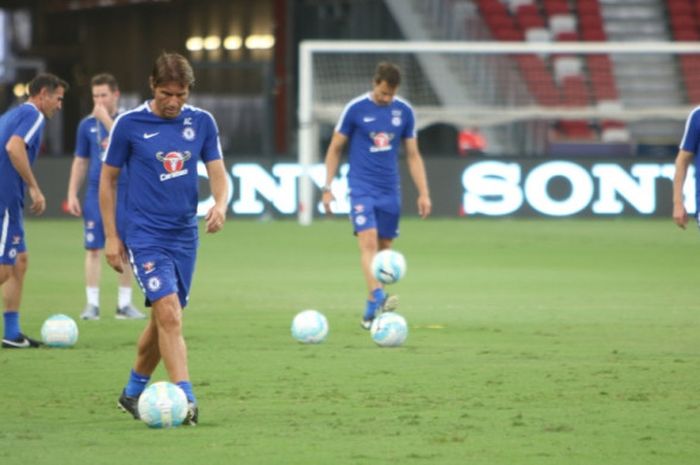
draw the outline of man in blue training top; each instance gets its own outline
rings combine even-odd
[[[149,81],[154,98],[136,108],[119,115],[114,124],[101,174],[99,196],[106,239],[105,254],[108,264],[121,273],[127,253],[136,278],[146,297],[146,305],[152,307],[151,317],[138,342],[136,359],[127,384],[118,401],[118,406],[138,419],[138,400],[161,358],[171,381],[181,387],[187,396],[189,407],[184,424],[197,424],[199,411],[190,380],[186,347],[182,332],[182,312],[188,301],[195,263],[198,235],[196,211],[198,202],[198,184],[197,163],[203,162],[208,174],[214,205],[205,215],[206,231],[214,234],[224,227],[228,187],[216,122],[211,114],[201,109],[185,104],[194,83],[194,74],[188,61],[177,53],[163,53],[156,59]],[[115,216],[116,184],[122,167],[128,168],[129,180],[127,191],[128,203],[126,241],[117,232]]]
[[[331,203],[334,199],[331,188],[345,144],[349,140],[349,166],[348,179],[351,210],[350,216],[359,245],[362,271],[366,282],[368,293],[364,314],[361,322],[362,328],[369,329],[372,321],[379,312],[394,310],[398,303],[397,296],[389,296],[371,272],[371,261],[378,251],[391,248],[393,241],[399,234],[399,222],[401,206],[400,183],[398,162],[400,144],[403,140],[409,172],[418,192],[417,206],[419,215],[425,219],[430,213],[432,207],[423,159],[418,148],[414,113],[410,104],[396,95],[400,82],[400,71],[396,65],[383,61],[377,65],[374,76],[372,91],[358,97],[349,102],[344,109],[337,124],[326,154],[326,183],[322,190],[322,201],[326,212],[331,213]]]
[[[700,106],[697,106],[690,114],[687,119],[683,136],[679,145],[679,149],[675,163],[675,172],[673,184],[673,220],[681,229],[686,229],[688,221],[688,214],[684,205],[683,189],[689,165],[694,161],[695,175],[696,220],[700,227],[700,157],[696,156],[700,153]]]
[[[45,118],[51,118],[62,106],[64,95],[69,87],[66,82],[54,75],[47,73],[40,73],[28,85],[29,98],[26,102],[8,111],[0,117],[0,281],[5,309],[2,348],[32,348],[40,346],[39,342],[26,336],[21,332],[19,320],[19,310],[24,279],[28,265],[28,255],[24,238],[23,210],[24,206],[24,192],[26,186],[32,203],[29,210],[38,215],[44,212],[46,205],[46,200],[35,178],[31,167],[37,156],[40,147]]]
[[[86,296],[87,302],[80,316],[82,320],[96,320],[100,319],[99,300],[99,286],[101,271],[101,251],[104,247],[104,234],[99,207],[98,190],[101,168],[111,129],[117,115],[120,94],[117,81],[111,74],[103,73],[94,76],[91,80],[91,90],[94,107],[91,114],[80,121],[77,132],[75,154],[71,169],[67,197],[68,212],[75,216],[82,216],[84,221],[84,245],[86,250],[85,263]],[[119,277],[118,301],[115,317],[119,319],[142,319],[146,316],[132,305],[131,270],[127,265]],[[119,176],[117,208],[117,227],[121,236],[125,237],[126,188],[127,182],[126,169]],[[78,193],[87,173],[88,180],[82,209],[78,197]]]

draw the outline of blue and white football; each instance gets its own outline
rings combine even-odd
[[[372,275],[381,283],[388,284],[396,283],[405,276],[407,267],[405,258],[400,252],[388,249],[379,252],[375,255],[371,264]]]
[[[188,409],[188,403],[186,395],[180,387],[170,382],[164,381],[160,381],[152,384],[146,388],[139,398],[138,405],[139,418],[152,428],[171,428],[181,425],[187,415]]]
[[[41,336],[44,343],[50,347],[57,347],[61,348],[72,347],[77,342],[79,333],[78,327],[75,321],[70,317],[64,314],[55,314],[46,319],[41,328]]]
[[[309,309],[302,311],[295,316],[292,322],[291,331],[293,338],[302,343],[313,344],[319,343],[325,340],[328,334],[329,328],[326,317],[318,311]]]
[[[376,344],[382,347],[397,347],[402,345],[406,340],[408,333],[408,327],[405,318],[399,314],[394,312],[387,312],[374,319],[370,328],[370,333],[372,338]]]

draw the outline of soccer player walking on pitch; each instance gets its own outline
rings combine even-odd
[[[71,169],[67,197],[68,212],[75,216],[82,216],[84,221],[85,272],[87,304],[79,317],[84,320],[96,320],[100,319],[99,300],[99,286],[101,271],[101,251],[104,247],[104,233],[99,209],[98,188],[102,163],[109,138],[109,133],[117,116],[120,92],[117,81],[111,74],[104,73],[93,76],[91,80],[91,92],[94,105],[92,113],[81,120],[77,130],[75,154]],[[115,317],[119,319],[142,319],[146,316],[133,306],[131,285],[132,273],[129,267],[125,266],[119,278],[118,302]],[[117,194],[117,228],[121,237],[125,237],[125,226],[127,172],[123,170],[119,178]],[[78,192],[87,172],[88,179],[83,208],[78,198]]]
[[[40,215],[45,211],[46,201],[34,175],[31,167],[38,154],[46,118],[51,118],[62,106],[64,95],[69,87],[67,83],[53,74],[43,73],[36,76],[28,85],[29,96],[28,101],[8,111],[0,117],[0,281],[5,309],[4,315],[4,332],[2,342],[2,348],[34,348],[40,346],[39,342],[26,336],[21,332],[19,320],[19,310],[24,280],[28,265],[28,255],[25,244],[23,219],[24,193],[26,187],[32,202],[30,209],[35,214]]]
[[[138,400],[161,358],[171,381],[181,387],[187,396],[189,407],[184,424],[197,424],[199,411],[189,375],[186,346],[182,332],[182,312],[187,303],[194,270],[198,240],[196,211],[198,200],[197,162],[202,161],[205,165],[215,203],[205,216],[207,233],[215,233],[223,229],[226,214],[227,182],[216,122],[211,114],[201,109],[185,104],[194,83],[194,75],[190,64],[182,55],[164,52],[156,59],[149,81],[154,97],[140,106],[119,116],[114,123],[100,180],[100,205],[106,237],[105,254],[109,264],[120,273],[127,253],[137,280],[146,297],[146,305],[152,307],[151,317],[138,342],[136,359],[127,384],[118,401],[119,407],[138,418]],[[115,190],[120,171],[125,165],[129,169],[126,245],[118,233],[115,220]]]
[[[372,321],[379,312],[394,310],[398,303],[398,298],[385,293],[381,284],[371,273],[371,261],[378,251],[391,248],[393,241],[399,234],[399,222],[401,205],[400,184],[398,162],[400,141],[403,141],[410,175],[418,192],[417,206],[419,215],[425,219],[430,213],[432,207],[423,159],[418,147],[414,113],[410,104],[396,95],[400,84],[400,71],[396,65],[382,61],[376,68],[371,91],[352,100],[346,105],[337,124],[326,154],[326,183],[322,190],[322,200],[326,213],[331,213],[331,203],[334,199],[331,186],[337,171],[345,144],[349,140],[349,163],[348,182],[350,190],[351,218],[360,251],[361,266],[368,290],[366,305],[361,324],[364,329],[369,329]]]

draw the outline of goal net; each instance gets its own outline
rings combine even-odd
[[[384,59],[398,64],[403,73],[399,94],[413,105],[419,130],[437,124],[447,124],[458,130],[477,131],[488,141],[487,155],[542,156],[552,142],[571,141],[602,144],[677,143],[689,112],[700,102],[700,43],[684,42],[483,42],[305,41],[300,44],[298,161],[305,167],[318,163],[340,114],[348,101],[371,89],[374,67]],[[317,208],[313,203],[318,194],[318,181],[304,175],[301,180],[299,221],[309,225]]]

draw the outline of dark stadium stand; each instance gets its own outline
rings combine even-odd
[[[554,41],[607,41],[599,0],[581,0],[571,3],[567,0],[538,0],[515,2],[514,12],[510,10],[504,2],[489,0],[475,0],[478,8],[493,37],[501,41],[525,41],[531,34],[532,30],[544,31],[543,35]],[[543,57],[535,55],[520,55],[513,58],[534,100],[542,106],[567,106],[571,107],[596,105],[602,102],[617,101],[619,97],[611,61],[607,55],[588,55],[580,58],[561,56]],[[555,127],[562,139],[597,140],[606,130],[625,128],[622,122],[604,121],[597,127],[584,120],[558,121]],[[568,58],[569,63],[557,63],[557,60]],[[668,0],[672,2],[689,2],[689,0]],[[700,84],[697,91],[700,94]]]
[[[674,39],[680,41],[696,41],[700,40],[700,24],[697,19],[700,14],[700,1],[682,0],[667,0],[667,6],[670,30]],[[700,65],[700,57],[689,55],[681,55],[679,59],[680,63],[680,70],[686,89],[687,97],[689,101],[695,103],[700,102],[700,81],[697,76],[697,70]]]

